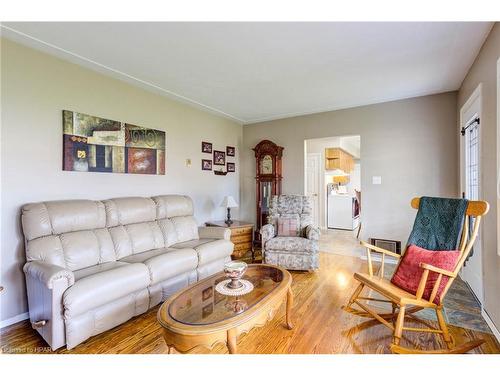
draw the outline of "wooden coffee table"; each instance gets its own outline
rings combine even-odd
[[[286,323],[289,330],[293,328],[291,318],[293,299],[291,287],[292,277],[288,271],[280,267],[261,264],[249,265],[243,277],[254,285],[254,289],[249,293],[238,297],[222,295],[215,290],[215,286],[221,281],[227,279],[223,272],[214,275],[185,288],[167,299],[160,308],[157,315],[158,320],[163,329],[163,336],[168,347],[169,354],[175,351],[186,353],[198,347],[203,347],[211,349],[218,343],[226,343],[231,354],[237,353],[237,337],[244,332],[249,332],[252,328],[262,326],[272,319],[282,304],[286,299]]]

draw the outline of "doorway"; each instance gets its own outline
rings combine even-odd
[[[320,227],[322,231],[319,250],[349,256],[361,256],[363,251],[357,239],[359,232],[361,216],[361,158],[360,151],[362,138],[358,135],[338,136],[305,140],[305,194],[313,198],[313,211],[314,223]]]
[[[461,109],[460,114],[460,125],[461,129],[460,144],[460,176],[462,197],[471,200],[477,200],[481,199],[481,133],[481,85],[479,85]],[[482,259],[482,236],[480,232],[474,245],[472,256],[467,260],[461,272],[461,277],[469,286],[480,303],[483,304],[483,282]]]
[[[320,227],[320,202],[319,198],[320,194],[320,184],[321,162],[321,153],[307,153],[306,176],[306,195],[311,196],[313,200],[313,211],[312,209],[313,224]]]

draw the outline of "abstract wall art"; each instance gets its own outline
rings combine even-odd
[[[166,137],[165,132],[157,130],[71,111],[63,110],[63,170],[70,171],[95,172],[104,172],[165,175],[166,158]]]

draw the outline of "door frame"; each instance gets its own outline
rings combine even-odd
[[[306,196],[308,194],[307,187],[308,182],[307,180],[308,158],[313,157],[317,159],[318,163],[317,162],[318,190],[318,195],[317,199],[318,203],[317,212],[317,218],[318,220],[317,225],[322,229],[322,204],[323,200],[322,193],[322,185],[324,176],[322,176],[321,169],[322,155],[319,153],[306,153],[305,168],[305,181],[304,192]]]
[[[479,84],[469,97],[460,110],[459,131],[469,119],[465,118],[465,114],[469,111],[474,103],[478,100],[478,108],[477,113],[481,121],[483,120],[482,115],[483,110],[482,95],[482,83]],[[466,177],[464,171],[464,166],[466,162],[465,158],[464,145],[465,140],[464,136],[459,135],[459,152],[460,156],[459,165],[459,181],[460,195],[465,191]],[[479,242],[481,249],[480,290],[480,295],[476,295],[482,306],[484,303],[484,273],[483,258],[482,254],[484,250],[483,241],[483,226],[481,226],[478,235],[477,241]],[[482,164],[482,130],[480,125],[478,131],[478,156],[478,174],[479,192],[478,190],[479,199],[482,199],[483,194],[482,189],[483,185]],[[464,273],[464,267],[461,268],[460,274],[465,281],[463,277]]]
[[[500,256],[500,150],[500,90],[500,57],[497,61],[497,190],[496,188],[497,196],[497,255]]]

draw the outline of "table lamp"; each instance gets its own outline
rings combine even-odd
[[[238,207],[238,204],[237,204],[232,196],[225,196],[220,206],[223,207],[227,208],[227,220],[225,220],[225,223],[229,225],[233,223],[232,219],[231,221],[230,209],[236,207]]]

